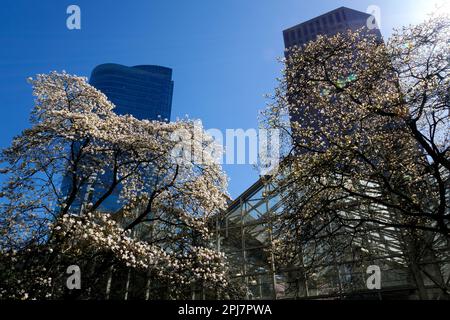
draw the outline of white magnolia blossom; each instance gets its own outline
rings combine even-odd
[[[82,258],[83,254],[108,255],[108,261],[118,261],[133,269],[145,271],[158,276],[160,281],[189,284],[197,281],[206,286],[223,287],[227,286],[224,256],[208,248],[210,235],[208,223],[210,217],[219,214],[226,206],[227,177],[208,151],[213,141],[198,124],[187,119],[170,123],[137,119],[130,115],[118,115],[114,113],[114,105],[99,91],[88,84],[85,78],[53,72],[30,79],[36,99],[31,115],[31,127],[15,137],[11,146],[2,151],[3,173],[8,179],[1,191],[4,205],[1,212],[0,249],[9,255],[14,248],[23,257],[25,248],[40,251],[47,246],[47,255],[43,262],[35,262],[47,266],[46,274],[51,274],[52,261],[66,257]],[[108,212],[106,201],[118,202],[119,211]]]
[[[283,200],[283,208],[274,223],[274,241],[271,248],[280,263],[297,264],[306,256],[303,272],[311,271],[319,265],[325,265],[336,257],[344,257],[349,247],[363,246],[361,238],[369,236],[368,228],[373,228],[380,232],[401,229],[397,236],[404,240],[407,234],[415,240],[418,247],[407,259],[430,248],[426,240],[430,233],[437,239],[446,239],[450,236],[448,191],[450,183],[450,77],[450,44],[449,40],[450,24],[448,17],[433,17],[426,22],[396,31],[386,43],[362,30],[320,37],[299,48],[293,47],[287,54],[284,76],[274,94],[273,101],[263,113],[264,125],[285,132],[284,149],[286,153],[278,176],[272,179],[279,187],[280,196]]]

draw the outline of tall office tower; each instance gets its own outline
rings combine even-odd
[[[324,35],[331,36],[341,32],[345,32],[349,29],[354,31],[361,28],[366,28],[366,31],[373,34],[382,39],[382,38],[379,28],[368,28],[368,22],[372,15],[345,7],[341,7],[336,9],[297,25],[283,31],[284,43],[286,49],[296,46],[300,46],[314,39],[319,35]]]
[[[284,42],[286,51],[284,52],[287,59],[289,55],[289,49],[295,46],[300,48],[310,41],[315,40],[318,35],[332,36],[339,33],[344,33],[350,30],[355,31],[362,28],[361,38],[370,34],[374,35],[382,42],[382,36],[380,30],[372,27],[373,21],[373,17],[369,14],[345,7],[341,7],[304,22],[289,28],[283,31]],[[318,122],[316,119],[323,119],[326,115],[321,115],[319,111],[315,114],[306,116],[302,113],[302,108],[294,112],[290,109],[290,119],[291,123],[298,123],[301,119],[303,123],[306,123],[316,128]],[[295,142],[300,142],[300,133],[293,132]],[[296,150],[299,153],[304,151]],[[351,66],[351,61],[348,62]]]
[[[129,114],[139,119],[170,121],[172,97],[173,92],[172,69],[160,66],[150,65],[141,65],[130,67],[117,64],[112,64],[108,63],[97,66],[91,73],[90,84],[105,94],[111,102],[116,105],[115,112],[118,114]]]
[[[151,120],[170,121],[173,90],[172,69],[165,67],[153,65],[141,65],[130,67],[117,64],[108,63],[99,65],[92,71],[90,79],[90,84],[104,93],[111,102],[115,104],[115,112],[120,115],[129,114],[140,120],[146,119]],[[95,187],[99,182],[106,181],[111,178],[111,173],[106,168],[106,173],[101,177],[97,177],[97,181],[94,184],[93,191],[89,193],[84,189],[79,192],[77,199],[72,207],[74,212],[79,212],[83,203],[101,194],[105,191],[100,187]],[[115,192],[107,198],[99,209],[108,212],[114,212],[122,208],[119,202],[120,184]],[[70,190],[70,173],[64,177],[62,185],[62,192],[68,194]]]

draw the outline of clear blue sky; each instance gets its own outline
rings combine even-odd
[[[12,138],[28,125],[29,112],[33,104],[30,87],[26,81],[27,77],[53,70],[88,76],[95,65],[107,62],[129,65],[144,64],[157,64],[173,68],[175,85],[172,112],[172,119],[188,114],[192,118],[200,118],[206,128],[230,129],[239,128],[256,128],[258,111],[264,107],[266,101],[263,95],[272,92],[282,67],[275,59],[283,54],[282,30],[330,10],[343,6],[363,11],[370,5],[378,5],[381,10],[381,22],[383,34],[387,37],[392,28],[422,20],[433,5],[431,0],[351,0],[220,0],[137,0],[119,1],[101,0],[45,1],[2,0],[0,15],[0,106],[2,110],[0,118],[0,148],[9,145]],[[230,192],[233,197],[237,196],[257,179],[258,173],[249,165],[226,165],[225,169],[230,177]],[[67,30],[66,25],[66,9],[71,3],[81,7],[81,30]]]

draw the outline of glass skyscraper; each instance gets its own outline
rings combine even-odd
[[[108,63],[99,65],[92,71],[90,79],[90,84],[105,94],[116,106],[115,112],[120,115],[129,114],[139,119],[170,121],[173,88],[172,73],[172,69],[165,67],[153,65],[141,65],[130,67],[117,64]]]
[[[90,79],[90,84],[104,93],[107,97],[115,106],[114,112],[120,115],[129,114],[140,120],[151,120],[170,121],[173,90],[172,69],[165,67],[153,65],[141,65],[130,67],[117,64],[108,63],[99,65],[93,69]],[[114,212],[120,209],[121,205],[119,202],[120,184],[116,189],[103,203],[99,209],[108,212]],[[101,188],[94,188],[90,196],[85,188],[79,192],[77,199],[72,206],[74,212],[79,212],[81,208],[82,203],[88,201],[90,197],[96,198],[105,191]],[[70,193],[71,178],[69,173],[63,178],[62,188],[62,192],[66,194]],[[101,177],[96,178],[106,182],[111,176],[111,172],[106,168],[106,173]]]

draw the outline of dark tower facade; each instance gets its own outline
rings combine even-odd
[[[353,31],[362,30],[361,36],[362,38],[369,35],[375,35],[377,39],[381,42],[383,41],[381,33],[378,28],[372,28],[374,18],[369,14],[345,7],[341,7],[304,22],[289,28],[283,31],[284,44],[286,49],[285,54],[287,59],[289,55],[289,49],[293,47],[300,48],[309,42],[315,40],[319,35],[330,36],[340,33],[345,33],[349,30]],[[301,107],[299,110],[295,111],[290,110],[290,119],[291,123],[298,123],[301,121],[315,127],[318,119],[324,119],[318,110],[315,114],[304,115]],[[299,142],[301,134],[298,132],[293,132],[295,142]],[[305,152],[300,150],[296,150],[296,152]],[[353,62],[349,61],[350,66]]]
[[[361,28],[366,28],[366,31],[374,34],[381,39],[382,37],[379,28],[368,29],[368,20],[372,17],[370,14],[344,7],[341,7],[331,11],[287,29],[283,31],[284,44],[286,49],[295,46],[300,46],[314,39],[319,35],[324,35],[331,36],[341,32],[345,32],[349,29],[354,31]]]

